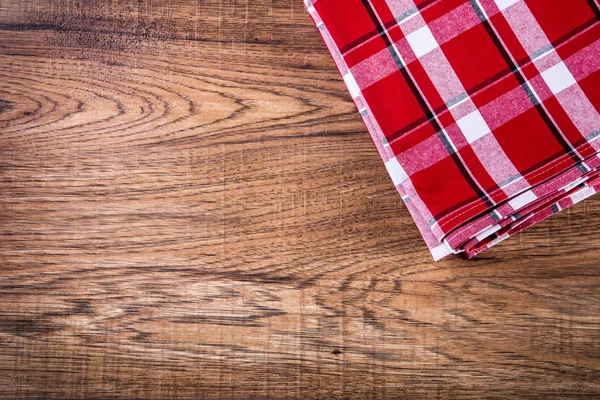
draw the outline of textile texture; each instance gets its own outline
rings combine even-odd
[[[416,223],[435,260],[452,253],[464,252],[470,257],[540,221],[600,191],[600,12],[597,0],[306,0],[305,4],[333,58],[395,185]]]

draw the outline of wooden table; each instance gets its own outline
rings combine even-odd
[[[434,264],[417,230],[395,190],[322,41],[299,0],[0,0],[0,395],[7,398],[304,398],[363,399],[600,398],[600,197],[593,198],[468,261],[458,256]]]

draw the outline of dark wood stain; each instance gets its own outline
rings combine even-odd
[[[301,1],[243,0],[0,0],[0,398],[304,398],[363,399],[600,398],[600,197],[587,200],[470,261],[457,257],[433,263],[418,232],[391,183],[338,74]]]

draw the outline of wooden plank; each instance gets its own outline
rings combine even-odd
[[[389,178],[327,52],[300,1],[134,0],[0,0],[0,396],[7,398],[61,397],[238,398],[593,398],[600,397],[600,198],[593,198],[468,261],[457,257],[434,263]]]

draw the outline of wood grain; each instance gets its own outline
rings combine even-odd
[[[457,256],[434,264],[391,182],[331,60],[300,0],[0,0],[0,396],[7,398],[304,398],[363,399],[600,398],[600,197],[593,198],[468,261]]]

